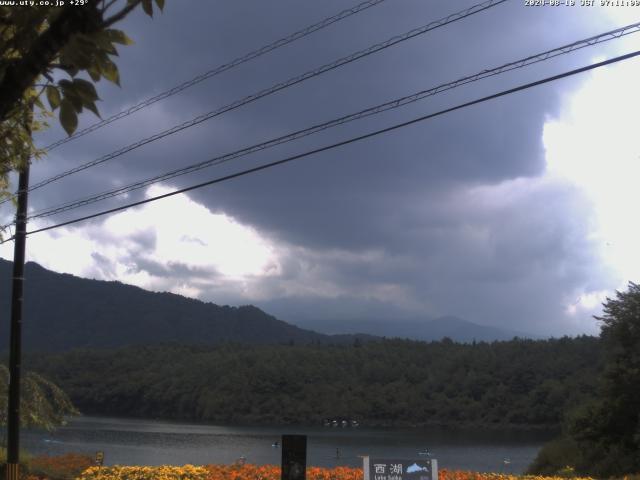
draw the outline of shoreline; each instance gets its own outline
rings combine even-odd
[[[67,423],[77,419],[88,418],[114,421],[153,422],[159,422],[169,424],[180,424],[184,425],[235,428],[302,429],[336,431],[365,430],[404,429],[416,431],[430,429],[455,432],[471,432],[480,430],[493,432],[534,433],[543,433],[556,436],[561,433],[561,425],[545,425],[478,423],[460,423],[450,424],[438,422],[419,423],[405,422],[381,422],[375,423],[359,422],[358,427],[325,426],[321,423],[274,423],[258,421],[214,422],[187,418],[131,416],[106,413],[82,413],[77,416],[66,417]]]

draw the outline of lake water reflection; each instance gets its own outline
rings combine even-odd
[[[308,465],[332,467],[338,465],[361,466],[360,455],[399,458],[418,458],[418,452],[429,451],[439,462],[440,468],[517,473],[523,472],[535,456],[542,444],[553,435],[549,432],[455,430],[439,428],[419,429],[390,428],[386,429],[325,427],[310,428],[296,427],[240,427],[191,424],[158,421],[95,417],[73,418],[68,425],[50,433],[28,431],[22,434],[22,447],[33,453],[54,455],[70,452],[83,452],[94,455],[97,450],[105,452],[105,464],[138,465],[231,463],[243,455],[250,464],[280,464],[280,449],[272,446],[284,434],[306,434],[308,438]]]

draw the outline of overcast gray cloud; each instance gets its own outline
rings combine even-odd
[[[241,279],[228,277],[211,263],[180,260],[180,251],[173,256],[150,255],[162,249],[160,231],[101,231],[102,219],[75,226],[56,241],[62,250],[65,238],[83,230],[94,246],[120,242],[121,250],[93,252],[93,266],[83,265],[81,274],[114,280],[127,264],[128,279],[151,289],[170,289],[219,303],[256,303],[289,321],[403,317],[418,318],[452,314],[474,321],[542,334],[595,332],[588,310],[569,309],[579,296],[619,288],[620,278],[602,258],[599,241],[593,237],[594,205],[586,193],[569,182],[548,177],[543,131],[548,120],[562,116],[569,97],[590,79],[589,74],[509,96],[248,177],[189,193],[189,197],[215,214],[224,214],[250,229],[267,242],[274,257]],[[588,8],[531,8],[516,0],[439,29],[315,78],[33,193],[32,205],[36,210],[193,163],[579,39],[622,25],[612,17]],[[277,0],[269,2],[167,2],[166,13],[151,20],[141,14],[133,15],[121,25],[137,43],[121,50],[120,62],[123,89],[100,84],[101,112],[108,115],[351,5],[343,1],[306,2]],[[34,168],[34,181],[45,178],[350,53],[474,4],[469,1],[388,0],[382,4],[206,82],[58,149]],[[168,185],[179,187],[354,136],[588,63],[598,55],[610,55],[622,45],[614,42],[456,89],[407,107],[171,181]],[[209,243],[185,230],[175,240],[205,249]],[[61,134],[55,128],[41,139],[44,144]],[[245,254],[240,247],[229,246],[228,256]],[[127,200],[142,198],[144,191],[131,194]],[[53,219],[73,218],[78,210]],[[99,206],[120,204],[120,199]]]

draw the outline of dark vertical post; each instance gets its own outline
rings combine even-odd
[[[29,174],[29,160],[19,173],[19,181],[16,220],[16,229],[14,245],[13,275],[12,282],[10,347],[9,370],[8,432],[7,457],[7,471],[6,476],[7,480],[19,480],[19,444],[20,410],[21,353],[21,338],[23,295],[24,271],[26,239],[26,226]]]
[[[306,480],[306,461],[307,439],[306,435],[282,435],[282,452],[281,475],[281,480]]]

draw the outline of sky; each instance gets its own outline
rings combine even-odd
[[[26,257],[52,270],[90,278],[120,281],[154,291],[168,291],[218,304],[255,305],[285,321],[321,331],[323,322],[353,331],[365,321],[422,322],[445,315],[542,336],[598,334],[601,303],[632,281],[640,282],[640,227],[634,214],[640,170],[640,137],[637,133],[640,61],[633,59],[477,105],[283,165],[95,219],[28,236]],[[29,199],[32,212],[111,189],[236,150],[640,20],[640,7],[527,6],[523,0],[510,1],[427,33],[318,76],[34,191]],[[389,0],[206,81],[50,152],[31,167],[33,184],[288,79],[473,5],[474,1]],[[207,2],[169,0],[163,13],[150,18],[136,11],[119,25],[136,43],[119,49],[120,86],[98,83],[103,118],[356,4],[348,0]],[[478,81],[406,106],[86,207],[30,222],[32,230],[184,187],[337,142],[555,74],[640,49],[640,34],[634,34],[527,67]],[[65,136],[58,125],[37,137],[41,146]],[[12,243],[0,245],[0,257],[12,259]],[[81,117],[80,129],[97,121],[89,112]],[[0,213],[5,224],[14,214],[6,203]]]

